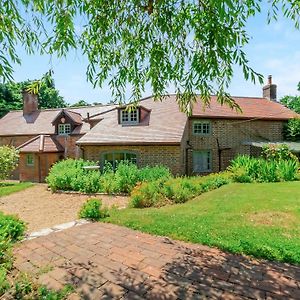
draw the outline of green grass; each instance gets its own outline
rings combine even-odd
[[[24,182],[20,183],[16,182],[0,182],[0,197],[8,195],[25,189],[29,187],[33,186],[33,184],[29,182]]]
[[[241,253],[271,260],[283,261],[293,263],[300,263],[300,182],[285,182],[283,183],[239,184],[230,184],[219,189],[204,194],[186,203],[159,208],[137,209],[113,210],[110,217],[106,221],[154,234],[167,236],[176,239],[214,246],[235,253]]]

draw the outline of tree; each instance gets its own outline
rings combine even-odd
[[[291,96],[287,95],[280,99],[280,102],[290,109],[296,111],[294,112],[300,113],[300,96]],[[300,92],[300,83],[299,81],[297,90]]]
[[[11,80],[14,64],[20,62],[16,47],[20,42],[29,53],[36,51],[64,56],[72,49],[80,48],[89,60],[87,75],[89,80],[96,86],[101,86],[107,78],[115,97],[121,102],[125,100],[125,88],[128,83],[132,88],[131,101],[139,99],[145,88],[146,83],[150,82],[155,99],[160,98],[166,91],[168,85],[174,86],[177,92],[179,103],[182,109],[188,110],[190,101],[195,101],[195,92],[200,93],[204,102],[208,102],[212,93],[217,95],[220,103],[226,102],[232,107],[237,107],[226,91],[233,76],[233,66],[237,63],[242,69],[246,80],[262,82],[262,76],[252,69],[243,50],[249,39],[245,27],[248,19],[260,12],[262,2],[257,0],[242,1],[238,0],[134,0],[121,1],[101,0],[70,0],[66,1],[44,0],[1,0],[0,4],[0,77]],[[296,27],[299,27],[300,1],[288,0],[269,0],[269,21],[276,18],[281,8],[284,16],[294,21]]]
[[[0,180],[2,180],[7,179],[13,170],[17,167],[19,156],[18,151],[13,147],[5,146],[1,146],[0,149]]]
[[[91,106],[91,104],[82,99],[77,102],[71,105],[70,107],[76,107],[87,106]]]
[[[14,83],[0,84],[0,117],[1,117],[11,110],[22,109],[22,90],[27,89],[31,86],[35,86],[36,81],[29,81]],[[49,81],[45,81],[39,86],[38,91],[38,99],[40,108],[59,108],[67,106],[67,104],[64,100],[62,96],[59,95],[59,91],[55,89],[55,86],[52,77]]]

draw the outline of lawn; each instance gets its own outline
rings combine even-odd
[[[163,207],[159,208],[137,209],[114,210],[106,221],[154,234],[166,236],[176,239],[213,246],[235,253],[242,253],[257,257],[300,264],[300,182],[284,182],[282,183],[238,184],[237,183],[224,186],[218,189],[204,194],[184,204]]]
[[[18,183],[20,182],[0,182],[0,197],[8,195],[13,193],[16,192],[23,190],[29,187],[33,186],[33,184],[28,182]]]

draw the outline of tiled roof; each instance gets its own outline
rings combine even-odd
[[[217,102],[217,97],[212,95],[210,105],[207,107],[203,108],[203,104],[199,101],[193,106],[193,116],[197,117],[210,118],[227,118],[248,119],[252,119],[285,120],[295,117],[300,117],[296,113],[290,110],[281,104],[277,102],[271,101],[264,98],[237,97],[232,97],[242,110],[242,112],[238,112],[232,109],[226,105],[222,105]]]
[[[55,126],[52,125],[52,121],[55,119],[62,109],[47,109],[43,110],[40,110],[33,113],[24,117],[23,115],[23,111],[11,111],[0,120],[0,136],[23,135],[51,134],[55,134]],[[86,118],[88,113],[92,115],[106,111],[111,109],[115,105],[106,105],[102,106],[94,106],[75,108],[68,108],[68,112],[73,112],[72,116],[79,119],[79,114],[84,118]],[[83,134],[89,131],[90,125],[84,122],[77,127],[74,133],[79,134]]]
[[[171,95],[162,101],[154,101],[152,97],[141,100],[141,106],[151,111],[148,117],[141,123],[137,125],[126,126],[118,123],[118,111],[116,105],[93,106],[76,108],[68,108],[66,109],[78,123],[84,122],[73,130],[73,134],[85,134],[78,142],[80,144],[123,144],[160,143],[164,144],[173,143],[180,143],[186,123],[187,116],[179,110],[175,95]],[[222,105],[217,102],[216,96],[212,96],[210,105],[204,109],[200,99],[193,107],[192,117],[209,118],[259,119],[270,120],[285,120],[299,116],[279,103],[261,98],[237,97],[233,97],[242,110],[242,112],[238,112],[230,108],[226,105]],[[13,111],[9,113],[0,120],[0,136],[27,135],[54,134],[56,129],[51,123],[60,113],[62,109],[50,109],[48,110],[40,110],[28,116],[24,117],[22,111]],[[89,113],[90,120],[96,125],[90,130],[90,125],[86,121]]]
[[[184,113],[180,112],[176,100],[176,95],[171,95],[161,102],[155,102],[151,97],[141,101],[141,106],[151,110],[149,115],[149,119],[144,120],[144,122],[137,125],[127,125],[118,124],[118,113],[117,109],[101,115],[102,120],[96,125],[79,140],[77,144],[156,144],[160,143],[165,144],[176,143],[180,143],[183,136],[183,132],[186,125],[187,117]],[[203,103],[199,100],[193,107],[193,112],[192,117],[209,118],[224,118],[247,119],[284,120],[299,116],[279,103],[277,103],[261,98],[233,97],[242,110],[242,113],[231,109],[226,105],[222,105],[218,103],[216,97],[212,95],[210,106],[203,109]]]
[[[179,111],[178,104],[171,98],[167,98],[161,102],[159,101],[154,102],[152,98],[148,98],[141,101],[141,105],[151,111],[148,116],[142,123],[135,125],[126,125],[118,124],[118,110],[116,109],[102,115],[102,120],[78,141],[78,144],[124,144],[128,145],[137,144],[169,144],[180,143],[182,138],[184,129],[186,124],[187,116],[183,113]]]
[[[21,145],[17,148],[21,153],[24,152],[36,152],[40,153],[45,152],[47,153],[52,152],[63,152],[64,148],[54,139],[51,136],[47,135],[40,135],[38,136],[33,138]]]

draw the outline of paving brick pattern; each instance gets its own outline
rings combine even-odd
[[[300,267],[281,263],[274,263],[251,259],[238,255],[234,255],[204,246],[185,243],[171,240],[167,238],[153,236],[110,224],[92,223],[68,229],[21,243],[15,250],[16,256],[15,264],[17,268],[37,276],[40,283],[46,285],[50,288],[61,289],[66,283],[74,286],[75,290],[69,300],[82,299],[300,299]]]

